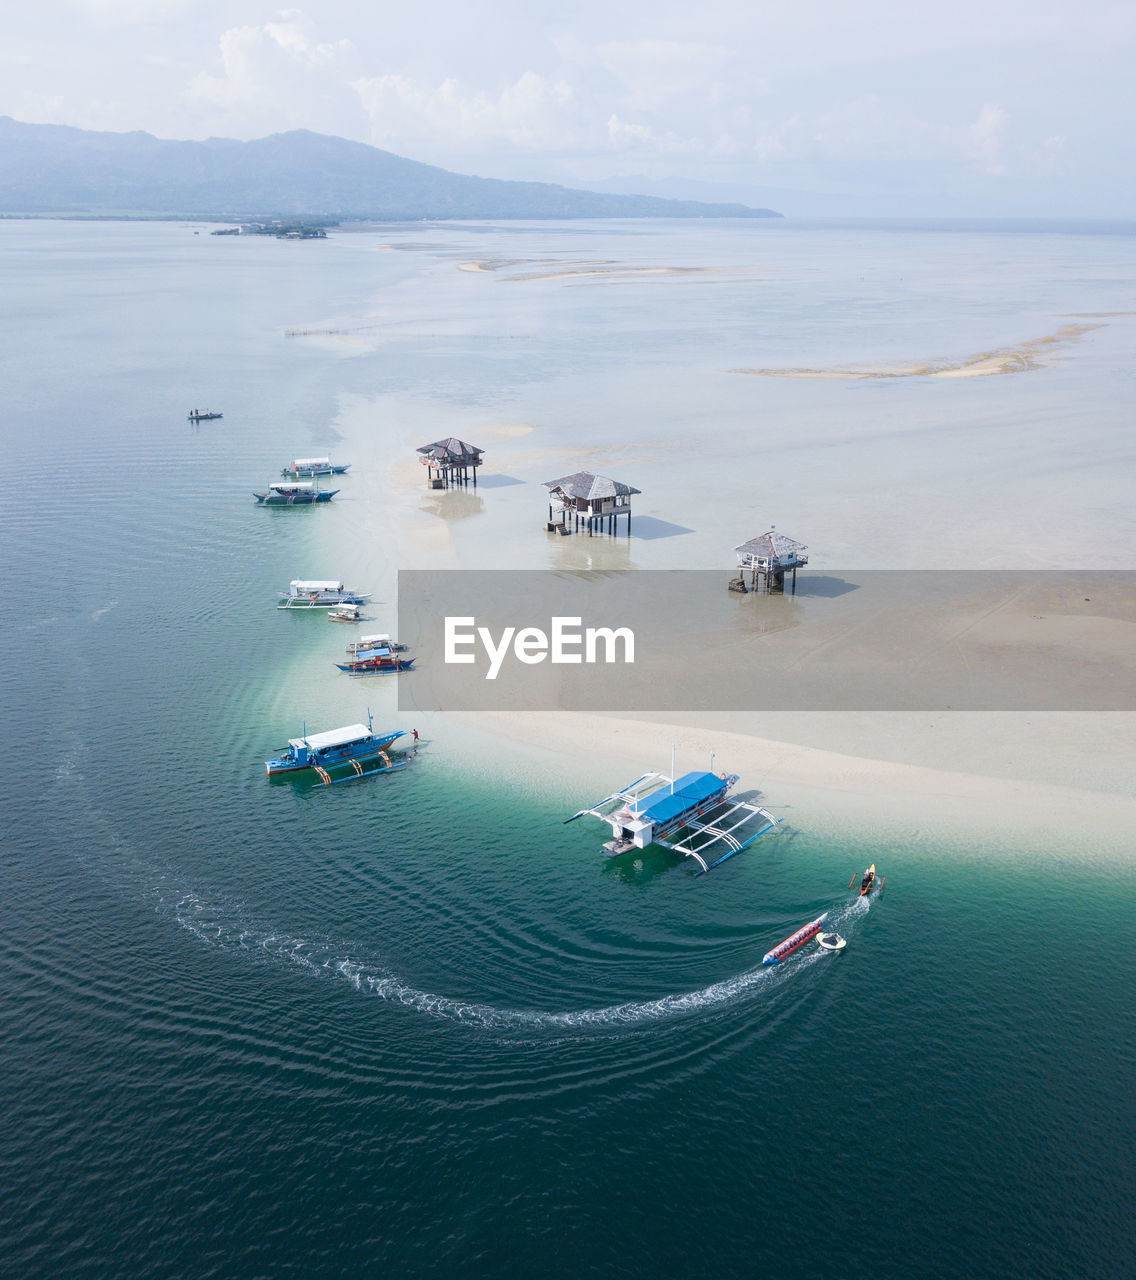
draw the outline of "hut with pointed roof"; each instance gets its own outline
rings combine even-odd
[[[564,534],[586,527],[589,536],[596,532],[616,532],[619,517],[626,517],[628,536],[631,529],[631,496],[642,492],[634,487],[605,477],[582,471],[543,484],[549,491],[548,531]]]
[[[797,568],[808,563],[807,547],[772,528],[767,532],[752,539],[735,548],[739,569],[739,577],[730,583],[731,590],[759,590],[759,582],[768,590],[783,590],[786,573],[792,573],[792,586],[795,593]],[[750,574],[750,587],[746,586],[745,575],[748,570]]]
[[[468,482],[471,472],[474,488],[477,482],[477,468],[481,463],[484,450],[459,439],[452,437],[417,448],[421,464],[427,468],[428,486],[436,489],[448,487],[452,484]]]

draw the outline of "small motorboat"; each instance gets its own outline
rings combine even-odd
[[[838,952],[844,949],[846,945],[846,940],[836,932],[828,933],[822,933],[817,936],[818,945],[822,950],[832,952]]]
[[[352,603],[343,605],[328,611],[328,620],[335,622],[355,623],[363,620],[362,605]]]
[[[860,896],[865,896],[874,890],[882,890],[886,881],[886,877],[878,876],[876,871],[875,864],[871,864],[863,874],[860,880],[859,891]],[[855,875],[849,883],[848,888],[852,888],[856,881]]]

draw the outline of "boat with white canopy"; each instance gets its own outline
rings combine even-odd
[[[346,587],[341,580],[291,580],[287,592],[280,594],[277,609],[328,609],[346,605],[362,605],[370,598],[369,593],[360,593]]]
[[[286,748],[277,756],[266,761],[266,770],[269,777],[311,769],[325,786],[378,772],[386,772],[405,767],[410,763],[410,758],[404,755],[391,756],[386,749],[407,731],[400,730],[376,734],[373,729],[371,714],[369,710],[367,724],[360,723],[309,735],[305,728],[301,736],[290,740]],[[334,778],[330,771],[338,766],[347,766],[351,772]]]
[[[355,656],[364,654],[372,650],[386,649],[392,652],[406,651],[407,645],[396,641],[387,633],[378,633],[360,637],[356,640],[347,644],[346,651],[349,655]]]
[[[317,458],[295,458],[282,471],[283,476],[293,478],[305,477],[310,478],[319,476],[343,474],[348,470],[350,464],[335,464],[328,456]]]
[[[274,482],[269,484],[264,492],[253,492],[258,503],[265,505],[309,505],[317,503],[329,502],[339,490],[320,490],[313,481],[297,481],[287,482]]]

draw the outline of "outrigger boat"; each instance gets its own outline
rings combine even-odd
[[[188,420],[196,422],[200,421],[220,419],[223,417],[223,413],[205,410],[201,411],[194,409],[188,415]]]
[[[738,780],[738,776],[713,772],[713,754],[710,771],[693,771],[676,779],[657,772],[647,773],[621,790],[572,815],[566,824],[586,815],[598,817],[611,826],[614,838],[602,847],[612,857],[657,843],[693,859],[699,867],[695,874],[700,875],[728,860],[778,824],[779,820],[758,805],[726,797]],[[761,825],[757,831],[747,831],[756,819]],[[713,846],[725,849],[718,857],[711,859],[719,850]]]
[[[816,919],[803,926],[764,956],[762,963],[766,965],[779,963],[820,932],[828,913],[826,912]]]
[[[333,580],[291,580],[288,590],[279,597],[277,609],[309,608],[313,609],[330,608],[343,605],[360,606],[370,598],[368,593],[360,593],[345,587],[344,582]]]
[[[415,659],[407,659],[397,658],[389,648],[377,648],[355,656],[345,663],[336,663],[338,669],[354,675],[371,674],[395,674],[411,669]]]
[[[287,748],[278,756],[265,762],[268,777],[308,770],[314,771],[324,786],[375,773],[392,771],[410,765],[409,757],[392,758],[385,749],[394,741],[406,733],[402,730],[379,734],[374,733],[369,709],[367,724],[357,724],[309,736],[305,730],[301,737],[289,740]],[[334,778],[329,771],[341,765],[350,766],[351,773]]]
[[[254,492],[254,496],[261,505],[307,505],[330,501],[339,490],[319,490],[312,481],[271,482],[263,493]]]
[[[333,464],[329,458],[300,458],[294,459],[281,471],[283,476],[292,478],[313,477],[345,473],[351,464]]]
[[[330,621],[355,623],[363,620],[362,606],[357,604],[345,604],[336,608],[330,609],[327,616]]]
[[[882,890],[886,881],[886,876],[881,877],[877,876],[875,864],[871,864],[860,879],[859,892],[860,896],[866,896],[873,890]],[[855,875],[850,882],[848,888],[852,888],[856,880]]]
[[[407,645],[396,641],[387,633],[362,636],[355,641],[347,644],[346,649],[347,653],[352,656],[361,656],[371,651],[379,649],[387,649],[393,652],[401,652],[407,649]]]

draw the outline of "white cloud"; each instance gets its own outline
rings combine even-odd
[[[332,133],[355,133],[350,117],[362,114],[348,83],[358,73],[357,54],[349,40],[320,41],[311,25],[294,9],[260,25],[235,26],[224,31],[219,40],[220,74],[202,70],[190,78],[186,93],[191,105],[204,112],[217,131],[246,136],[300,127]]]
[[[200,101],[224,107],[250,102],[270,96],[278,99],[281,82],[312,71],[333,70],[351,56],[350,42],[318,43],[313,40],[294,10],[281,15],[288,20],[253,26],[233,27],[222,33],[219,44],[223,73],[219,76],[203,71],[193,78],[189,87],[190,96]]]
[[[1001,157],[1001,150],[1009,114],[1000,107],[987,103],[982,107],[976,120],[966,131],[964,144],[969,153],[982,172],[994,176],[1005,174],[1005,166]]]
[[[770,0],[748,8],[732,0],[702,0],[699,6],[584,0],[566,8],[528,0],[493,0],[493,22],[467,0],[435,0],[431,6],[358,5],[357,0],[326,0],[305,10],[273,8],[299,0],[88,0],[45,0],[37,6],[11,6],[0,51],[0,113],[96,128],[144,128],[166,137],[257,136],[299,126],[367,141],[448,167],[513,177],[640,173],[713,182],[740,181],[798,187],[958,193],[968,199],[1005,191],[1121,209],[1131,204],[1136,163],[1130,129],[1136,83],[1128,73],[1136,48],[1136,9],[1113,0],[1080,0],[1075,11],[1055,0],[959,0],[947,10],[867,0],[853,8],[828,0]]]
[[[741,69],[729,67],[735,56],[730,49],[722,45],[653,40],[602,43],[595,51],[596,62],[615,80],[623,106],[631,110],[655,110],[677,96],[694,93],[701,95],[708,101],[725,96],[725,86],[720,79],[729,71],[735,72],[732,96],[745,91],[736,74]]]
[[[432,85],[402,74],[360,77],[351,83],[369,117],[372,142],[398,150],[415,141],[458,147],[502,144],[521,150],[553,150],[582,142],[573,88],[563,80],[549,80],[529,70],[495,93],[470,89],[454,77]]]
[[[638,146],[646,145],[651,147],[655,142],[653,131],[647,126],[628,122],[623,120],[616,114],[611,114],[607,126],[609,138],[614,146],[621,149],[629,145]]]

